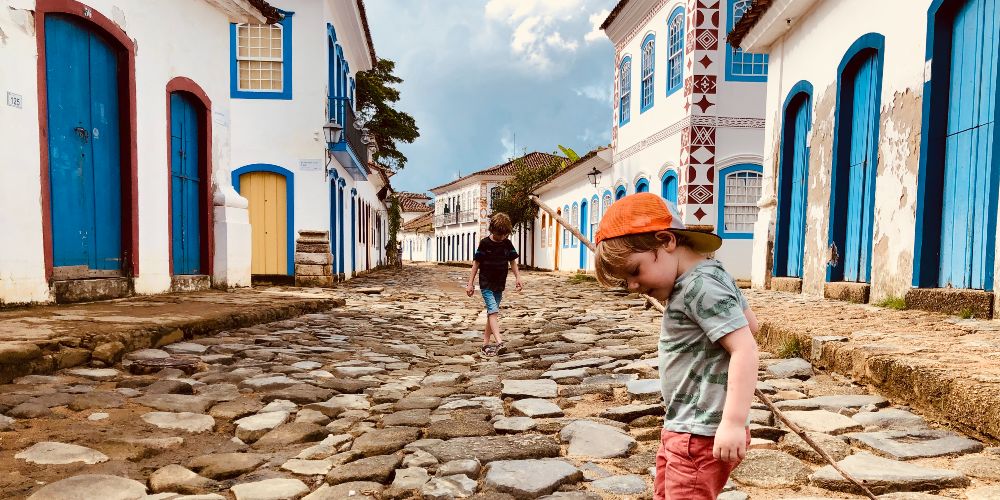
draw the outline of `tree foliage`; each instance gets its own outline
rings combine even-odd
[[[407,158],[398,148],[401,142],[411,143],[419,137],[419,130],[413,117],[405,112],[396,109],[395,104],[400,100],[400,92],[394,86],[402,83],[402,79],[393,74],[395,63],[387,59],[379,59],[372,70],[361,72],[357,75],[356,88],[359,112],[367,124],[367,128],[378,147],[372,159],[378,164],[393,171],[399,171],[405,166]]]
[[[528,198],[535,187],[543,181],[573,162],[571,158],[580,158],[571,148],[558,147],[566,154],[567,158],[555,159],[550,163],[543,166],[532,168],[523,162],[523,157],[514,160],[515,171],[512,177],[500,185],[496,197],[493,201],[493,212],[503,212],[509,215],[513,224],[516,229],[524,229],[528,227],[537,215],[539,207]]]

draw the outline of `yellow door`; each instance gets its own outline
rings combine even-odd
[[[240,176],[240,185],[241,195],[249,201],[249,217],[252,230],[252,256],[251,274],[287,275],[287,216],[286,179],[280,175],[268,172],[250,172]]]

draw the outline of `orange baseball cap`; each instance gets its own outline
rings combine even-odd
[[[608,209],[601,220],[595,238],[595,244],[599,244],[604,240],[629,235],[633,235],[666,230],[683,234],[691,243],[692,249],[701,253],[710,253],[720,249],[723,240],[717,235],[709,232],[688,229],[665,200],[655,194],[646,192],[627,196],[613,203]]]

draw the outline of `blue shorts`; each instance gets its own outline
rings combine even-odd
[[[485,289],[480,290],[486,306],[486,311],[488,315],[497,314],[499,311],[499,306],[502,299],[503,291],[496,291]]]

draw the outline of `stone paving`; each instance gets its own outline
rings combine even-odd
[[[465,269],[421,265],[393,274],[385,270],[342,286],[346,307],[129,353],[120,364],[21,377],[0,390],[0,498],[63,499],[364,499],[408,498],[555,499],[650,499],[654,460],[662,418],[654,356],[659,318],[640,301],[553,273],[526,273],[526,292],[506,294],[503,323],[511,348],[494,359],[479,356],[483,318],[479,299],[464,296]],[[908,407],[897,406],[838,375],[817,372],[804,359],[779,359],[763,354],[759,386],[848,469],[888,499],[966,498],[972,500],[1000,498],[1000,450],[927,420]],[[855,498],[848,485],[799,438],[782,427],[759,403],[752,412],[752,449],[722,499],[771,498]]]

